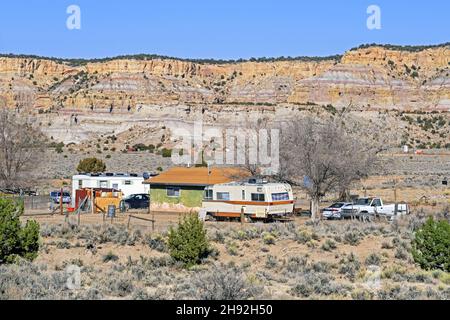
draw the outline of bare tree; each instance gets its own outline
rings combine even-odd
[[[270,131],[271,127],[267,118],[263,117],[264,118],[259,118],[255,121],[251,121],[247,117],[243,130],[246,136],[245,153],[246,156],[245,163],[241,165],[243,171],[248,173],[251,176],[255,177],[263,175],[262,165],[259,161],[258,156],[260,156],[262,150],[260,150],[261,145],[260,142],[261,137],[260,136],[261,131],[268,132],[266,144],[270,146]],[[252,159],[250,155],[252,151],[251,151],[252,147],[256,157]]]
[[[229,149],[224,146],[219,146],[226,152],[230,152],[237,157],[238,154],[241,159],[233,159],[238,163],[234,166],[240,168],[240,170],[230,173],[229,178],[239,180],[250,177],[259,177],[261,178],[266,176],[265,169],[271,164],[266,162],[271,159],[273,151],[271,144],[272,140],[271,129],[275,129],[270,124],[268,119],[264,117],[254,120],[246,119],[241,126],[232,128],[236,137],[227,137],[227,141],[230,138],[232,142]],[[226,135],[226,129],[222,133]]]
[[[376,149],[372,149],[370,144],[364,139],[360,139],[357,135],[346,130],[340,117],[322,120],[308,116],[301,119],[284,124],[281,135],[280,148],[280,169],[279,178],[301,187],[306,191],[311,200],[312,221],[316,221],[320,218],[319,213],[319,202],[328,192],[346,190],[350,184],[368,175],[370,169],[375,163]]]
[[[23,117],[9,109],[0,106],[0,185],[9,188],[21,187],[22,183],[23,174],[27,172],[37,165],[37,161],[39,161],[45,146],[45,138],[41,131],[27,118]]]

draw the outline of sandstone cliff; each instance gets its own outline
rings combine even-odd
[[[124,58],[89,62],[73,66],[68,61],[26,57],[0,57],[0,93],[3,101],[9,106],[21,109],[62,110],[127,110],[134,111],[142,106],[153,105],[199,104],[206,105],[250,105],[257,104],[274,105],[282,103],[332,105],[338,108],[350,106],[364,110],[382,109],[419,110],[450,110],[450,47],[446,45],[414,52],[375,46],[349,51],[339,59],[298,60],[263,62],[254,61],[227,63],[205,63],[159,58],[143,60]]]

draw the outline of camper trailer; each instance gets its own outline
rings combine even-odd
[[[121,191],[124,197],[126,197],[132,194],[136,194],[149,193],[149,185],[143,185],[144,177],[136,174],[112,173],[102,173],[100,174],[81,174],[73,176],[72,181],[72,195],[76,195],[76,190],[88,188],[108,188]],[[75,205],[75,197],[72,197],[72,205]]]
[[[251,179],[246,182],[236,182],[212,185],[205,188],[202,208],[207,217],[215,219],[226,218],[240,218],[242,213],[248,221],[257,220],[268,220],[278,217],[282,217],[292,213],[294,208],[294,200],[291,186],[289,184],[277,183],[267,183],[266,181],[257,179]]]

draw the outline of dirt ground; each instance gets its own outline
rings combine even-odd
[[[124,214],[119,214],[111,220],[110,218],[105,217],[101,214],[80,214],[80,225],[91,225],[100,224],[98,225],[107,224],[128,225],[128,221],[130,216],[147,219],[154,220],[154,230],[155,232],[166,230],[172,225],[176,225],[180,217],[184,214],[175,212],[155,212],[149,213],[136,210],[131,210]],[[26,212],[22,218],[25,220],[32,219],[40,223],[55,224],[61,224],[66,222],[66,216],[58,214],[50,215],[52,214],[42,214],[42,210],[33,211],[31,210]],[[130,227],[138,227],[144,229],[148,229],[148,231],[153,231],[152,226],[152,222],[148,221],[131,218],[130,223]],[[68,218],[71,223],[78,224],[78,217],[73,213],[69,213]]]
[[[124,214],[118,213],[115,219],[104,218],[102,214],[81,214],[78,226],[78,217],[71,212],[67,218],[59,214],[49,215],[49,208],[26,210],[22,220],[35,219],[41,226],[41,246],[37,259],[30,265],[5,269],[4,276],[12,284],[4,290],[6,297],[33,299],[49,298],[80,299],[193,299],[222,298],[208,288],[219,285],[239,291],[237,298],[250,299],[450,299],[450,275],[447,271],[424,271],[415,263],[411,253],[411,246],[415,230],[431,215],[447,220],[450,206],[450,187],[440,184],[444,178],[449,178],[450,157],[446,155],[432,156],[398,156],[387,174],[370,177],[350,191],[353,195],[381,196],[385,203],[406,202],[410,205],[411,214],[394,222],[381,220],[370,223],[355,221],[323,221],[317,226],[312,225],[308,217],[293,217],[291,222],[282,223],[204,222],[214,252],[202,264],[190,270],[185,270],[172,262],[167,248],[167,231],[171,226],[175,226],[184,213],[155,211],[150,213],[136,210]],[[75,264],[82,267],[82,290],[71,292],[54,283],[54,278],[65,277],[66,266]],[[309,210],[309,202],[304,192],[295,189],[296,207]],[[375,267],[378,282],[375,288],[370,286],[371,269]],[[319,204],[324,208],[333,201],[336,195],[331,194]],[[29,287],[29,278],[38,272],[33,281],[39,290]],[[226,287],[234,283],[241,283],[241,290]],[[44,271],[37,272],[36,267]]]
[[[63,215],[53,215],[24,216],[21,220],[34,219],[41,225],[41,246],[37,259],[31,264],[5,267],[1,276],[5,279],[3,294],[4,298],[40,299],[45,298],[70,299],[198,299],[223,298],[223,292],[231,292],[238,299],[450,299],[450,274],[442,271],[425,271],[415,264],[410,252],[414,229],[426,220],[427,215],[436,214],[442,219],[435,207],[424,207],[419,210],[394,222],[389,222],[383,219],[369,223],[349,220],[341,221],[323,221],[318,225],[312,225],[308,217],[294,217],[291,222],[280,223],[205,222],[212,250],[208,258],[199,265],[191,269],[182,268],[171,260],[167,247],[167,229],[177,224],[182,214],[162,212],[145,213],[136,211],[119,216],[112,221],[97,214],[81,215],[79,228],[76,215],[70,215],[68,224]],[[82,288],[73,292],[64,288],[67,267],[72,265],[81,266]],[[151,222],[132,218],[127,230],[129,215],[155,220],[154,231]],[[375,276],[375,288],[370,282]]]

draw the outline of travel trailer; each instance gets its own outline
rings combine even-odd
[[[266,220],[284,216],[293,212],[294,208],[294,201],[291,185],[282,183],[268,183],[263,180],[251,179],[246,182],[236,182],[221,184],[216,184],[205,188],[204,197],[202,204],[202,211],[206,213],[206,217],[214,219],[227,218],[240,218],[242,212],[248,221],[257,220]]]
[[[76,190],[90,188],[108,188],[121,191],[124,197],[126,197],[132,194],[136,194],[149,193],[149,185],[143,184],[144,180],[144,176],[135,174],[113,173],[103,173],[101,174],[82,174],[73,176],[72,181],[72,195],[76,195]],[[75,197],[72,197],[72,205],[75,205]]]

